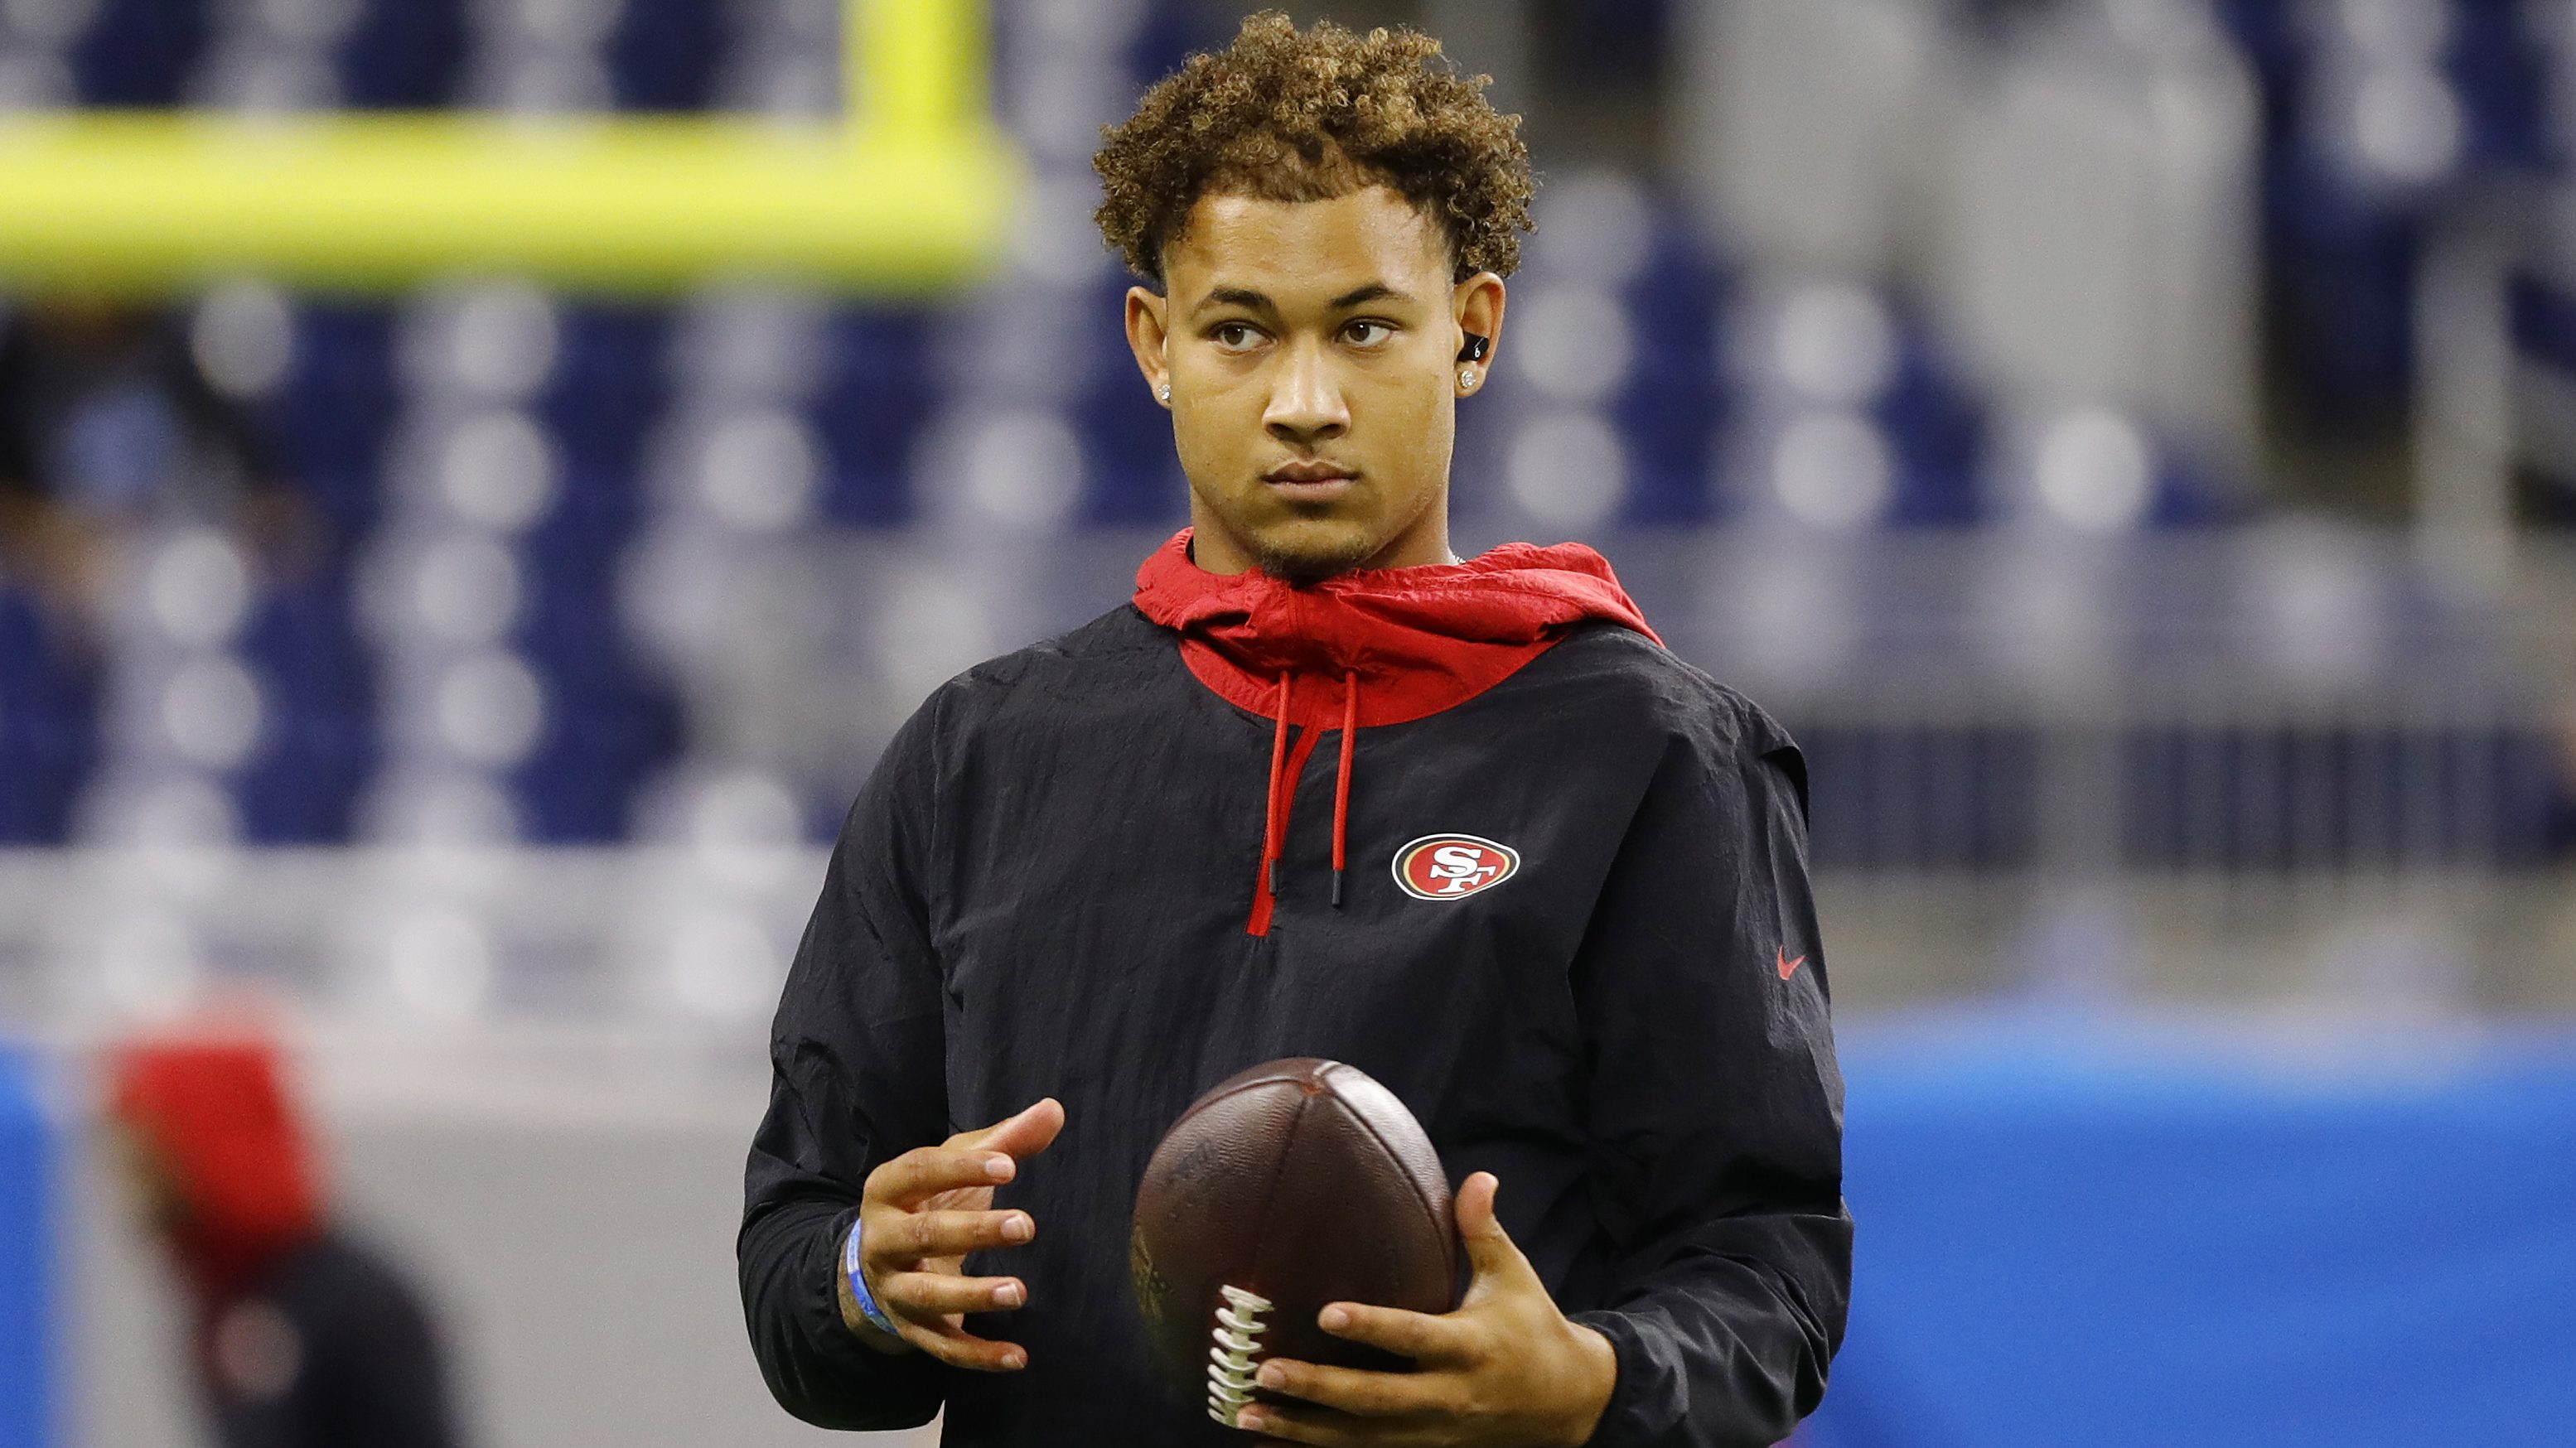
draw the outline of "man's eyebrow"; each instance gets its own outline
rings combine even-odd
[[[1372,282],[1333,299],[1328,305],[1334,310],[1344,310],[1375,301],[1389,300],[1401,303],[1413,301],[1412,296],[1383,282]]]
[[[1256,312],[1275,313],[1276,305],[1266,294],[1252,289],[1236,286],[1220,286],[1213,289],[1192,307],[1193,315],[1218,306],[1237,306]]]
[[[1276,304],[1266,293],[1239,286],[1218,286],[1207,293],[1192,309],[1192,315],[1220,306],[1237,306],[1256,312],[1276,314]],[[1375,281],[1329,300],[1329,310],[1342,311],[1377,301],[1412,302],[1413,296],[1382,281]]]

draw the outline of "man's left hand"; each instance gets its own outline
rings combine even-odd
[[[1565,1318],[1536,1274],[1494,1216],[1498,1178],[1481,1171],[1469,1177],[1456,1198],[1456,1218],[1474,1270],[1473,1284],[1455,1312],[1431,1315],[1351,1303],[1330,1303],[1318,1317],[1324,1331],[1415,1359],[1418,1371],[1393,1373],[1353,1370],[1280,1359],[1265,1362],[1256,1376],[1263,1387],[1306,1401],[1296,1406],[1262,1403],[1243,1409],[1240,1426],[1265,1434],[1264,1441],[1375,1448],[1578,1448],[1590,1439],[1616,1385],[1616,1353],[1605,1336]]]

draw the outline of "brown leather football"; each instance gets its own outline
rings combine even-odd
[[[1264,1394],[1251,1383],[1256,1365],[1271,1356],[1352,1367],[1401,1371],[1409,1361],[1323,1332],[1315,1319],[1326,1303],[1343,1300],[1441,1314],[1457,1306],[1465,1272],[1446,1175],[1425,1131],[1392,1091],[1353,1066],[1326,1060],[1293,1057],[1256,1066],[1219,1084],[1182,1113],[1153,1154],[1139,1187],[1130,1246],[1135,1289],[1150,1333],[1187,1395],[1207,1402],[1211,1417],[1233,1427],[1235,1408]]]

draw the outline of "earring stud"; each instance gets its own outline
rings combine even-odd
[[[1159,385],[1159,397],[1162,402],[1169,403],[1171,396],[1171,385],[1167,381]]]
[[[1461,388],[1472,389],[1476,383],[1476,373],[1474,368],[1463,368],[1459,375]]]

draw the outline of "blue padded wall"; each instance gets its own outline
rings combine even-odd
[[[2427,1444],[2534,1445],[2567,1441],[2576,1407],[2576,1079],[2576,1036],[2335,1039],[2323,1029],[2291,1041],[2038,1018],[1974,1023],[1964,1030],[1847,1033],[1847,1192],[1858,1228],[1851,1332],[1803,1448],[2411,1448]]]
[[[52,1287],[54,1264],[54,1140],[34,1093],[34,1063],[16,1051],[0,1048],[0,1448],[44,1448],[55,1441],[52,1344],[55,1328]]]

